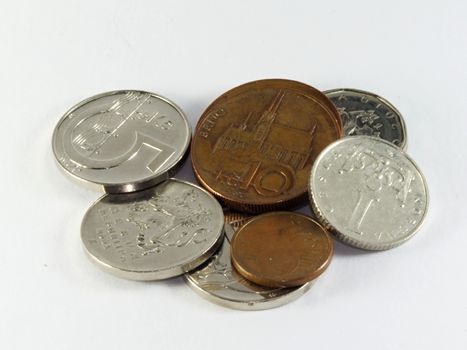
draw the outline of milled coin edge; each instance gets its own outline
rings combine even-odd
[[[430,199],[428,187],[426,179],[423,173],[415,162],[404,150],[390,142],[380,138],[371,136],[361,136],[347,136],[332,143],[325,148],[316,159],[312,167],[308,189],[308,194],[311,208],[318,220],[326,228],[338,239],[343,243],[353,247],[371,251],[380,251],[394,248],[404,243],[415,235],[421,228],[426,218],[429,208],[429,203]],[[419,223],[410,234],[394,242],[377,245],[357,240],[348,236],[336,229],[320,210],[315,199],[316,196],[313,191],[313,179],[316,173],[318,165],[322,158],[334,147],[338,144],[351,140],[355,140],[357,138],[363,138],[387,144],[405,156],[418,172],[422,180],[426,196],[426,203],[423,215]]]
[[[187,157],[191,145],[192,133],[192,128],[187,116],[179,106],[171,100],[161,95],[152,92],[141,90],[124,89],[122,90],[114,90],[100,93],[89,97],[77,103],[67,110],[59,120],[55,126],[52,135],[51,144],[55,162],[61,171],[75,183],[90,190],[112,194],[125,193],[129,193],[146,189],[161,183],[167,180],[179,169],[178,164],[183,162]],[[92,181],[78,176],[67,169],[60,161],[57,153],[56,140],[58,140],[59,129],[63,122],[77,109],[86,104],[103,97],[125,93],[134,92],[148,94],[167,103],[175,109],[180,115],[185,124],[187,135],[179,157],[176,158],[170,167],[165,171],[160,174],[130,183],[111,183]]]

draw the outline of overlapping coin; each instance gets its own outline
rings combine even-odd
[[[231,249],[230,245],[235,231],[250,218],[246,215],[228,211],[225,215],[225,236],[223,244],[221,248],[210,260],[207,264],[184,275],[187,282],[193,289],[196,292],[204,298],[219,305],[241,310],[262,310],[281,306],[296,299],[305,293],[311,286],[312,282],[305,283],[301,286],[294,288],[270,288],[258,285],[249,281],[239,274],[232,265],[231,260]]]
[[[424,177],[415,163],[398,147],[391,143],[378,138],[366,136],[344,138],[328,146],[317,159],[312,169],[310,181],[310,200],[315,213],[322,223],[332,231],[343,242],[356,247],[371,250],[382,250],[395,247],[403,243],[415,234],[424,220],[428,207],[428,189]]]
[[[335,105],[342,119],[345,136],[354,136],[361,135],[378,137],[393,143],[401,148],[406,149],[407,145],[407,139],[405,123],[401,113],[387,100],[373,93],[361,90],[348,89],[334,89],[323,92]]]
[[[212,195],[195,185],[175,179],[170,179],[150,189],[129,194],[107,194],[93,204],[84,216],[81,229],[81,237],[86,251],[94,262],[107,271],[120,277],[138,280],[158,280],[180,275],[202,264],[214,253],[222,242],[224,219],[221,207]]]
[[[263,286],[275,288],[297,287],[314,279],[324,272],[331,260],[333,251],[332,239],[324,228],[312,219],[302,214],[291,212],[270,212],[252,218],[237,231],[231,242],[232,263],[239,273],[248,280]]]
[[[255,213],[294,206],[306,197],[309,173],[314,160],[323,148],[343,135],[341,120],[335,107],[325,95],[310,86],[295,81],[275,79],[250,82],[235,88],[223,94],[210,105],[199,119],[192,141],[192,159],[194,172],[200,183],[229,207],[242,211]]]
[[[105,93],[94,96],[81,102],[69,110],[58,123],[53,134],[53,151],[61,168],[74,179],[95,189],[112,193],[130,192],[150,187],[170,177],[186,153],[191,139],[190,127],[184,113],[174,103],[163,97],[149,92],[125,90]]]
[[[183,181],[167,178],[179,167],[187,152],[190,141],[190,127],[184,114],[172,101],[155,94],[141,91],[125,90],[100,94],[79,103],[62,117],[53,133],[53,152],[61,168],[74,179],[108,193],[93,204],[82,219],[81,236],[85,251],[98,266],[119,277],[137,280],[160,280],[184,274],[187,283],[201,296],[217,304],[241,310],[260,310],[284,305],[304,294],[329,265],[333,254],[333,243],[328,230],[345,243],[362,249],[381,250],[398,246],[413,236],[422,224],[428,210],[428,192],[425,179],[416,165],[404,152],[407,137],[403,117],[388,101],[372,93],[353,89],[335,89],[323,93],[303,83],[279,78],[251,82],[237,87],[223,94],[208,107],[198,122],[192,142],[192,161],[195,176],[205,189]],[[307,196],[319,222],[301,214],[274,210],[292,208]],[[225,205],[249,214],[226,210],[225,217],[216,197]],[[253,218],[250,214],[271,211]]]

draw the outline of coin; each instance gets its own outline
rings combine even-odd
[[[83,101],[70,109],[59,121],[54,131],[52,143],[54,154],[61,168],[74,179],[95,189],[112,193],[130,192],[150,187],[167,179],[171,175],[186,153],[189,146],[191,135],[189,124],[183,112],[174,103],[163,97],[149,92],[125,90],[109,92],[97,95]]]
[[[81,236],[85,250],[94,262],[107,271],[120,277],[137,280],[155,280],[167,278],[182,274],[200,265],[214,253],[222,242],[224,217],[221,207],[212,195],[199,187],[184,181],[170,179],[152,188],[143,191],[127,194],[107,194],[94,203],[84,216],[81,228]]]
[[[226,209],[224,209],[224,215],[225,223],[229,224],[235,232],[244,224],[250,219],[252,218],[252,216],[248,214],[233,211]]]
[[[322,149],[342,136],[342,125],[337,110],[328,98],[317,90],[305,84],[288,80],[270,79],[251,82],[235,88],[225,93],[213,102],[202,115],[197,125],[192,142],[192,163],[195,174],[199,182],[225,204],[233,209],[254,213],[293,206],[306,198],[307,184],[312,163]]]
[[[315,213],[322,223],[327,227],[343,242],[359,248],[371,250],[384,250],[400,245],[414,235],[424,220],[428,206],[428,191],[426,181],[416,164],[397,146],[381,139],[367,136],[356,136],[342,139],[327,147],[316,160],[311,172],[310,189],[311,204]]]
[[[308,282],[301,286],[296,288],[269,288],[260,286],[249,281],[242,277],[233,267],[231,263],[230,250],[230,243],[238,225],[244,222],[248,221],[248,217],[237,213],[229,212],[225,214],[225,236],[223,244],[219,251],[209,260],[209,263],[185,274],[185,279],[190,287],[202,297],[216,304],[223,306],[241,310],[263,310],[281,306],[298,298],[310,289],[312,282]]]
[[[323,92],[334,103],[342,119],[344,130],[344,134],[348,136],[363,135],[378,137],[393,143],[401,148],[406,149],[407,139],[405,123],[401,113],[389,102],[383,98],[373,93],[355,89],[336,89]]]
[[[291,212],[271,212],[254,217],[238,230],[231,243],[231,255],[233,265],[242,276],[255,283],[269,287],[293,287],[301,285],[319,276],[327,267],[331,260],[333,249],[332,239],[324,228],[318,223],[305,215]]]

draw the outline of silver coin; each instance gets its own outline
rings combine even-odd
[[[127,90],[108,92],[94,96],[81,102],[72,108],[61,118],[54,131],[52,145],[55,156],[62,169],[73,178],[96,189],[112,193],[130,192],[150,187],[167,179],[185,155],[190,143],[191,133],[189,124],[183,112],[172,102],[165,98],[149,92]]]
[[[242,310],[262,310],[277,307],[293,301],[305,293],[311,286],[313,282],[309,282],[297,288],[267,288],[251,283],[236,272],[231,263],[230,246],[230,242],[234,234],[234,230],[230,224],[225,223],[225,236],[223,244],[219,251],[210,259],[208,263],[195,270],[185,274],[185,279],[191,288],[204,298],[212,302],[225,307]]]
[[[407,139],[405,123],[403,118],[399,111],[389,102],[383,98],[373,93],[355,89],[336,89],[323,92],[333,102],[340,114],[344,128],[344,134],[348,136],[364,135],[378,137],[390,142],[406,150]]]
[[[400,245],[413,236],[422,224],[428,210],[428,189],[424,177],[414,162],[397,146],[381,139],[367,136],[346,137],[333,143],[323,150],[316,160],[312,168],[310,183],[310,197],[313,210],[321,222],[343,242],[356,247],[371,250],[384,250]]]
[[[208,192],[192,184],[174,179],[170,179],[150,189],[130,194],[111,194],[105,195],[92,205],[85,215],[81,227],[81,236],[85,250],[95,263],[109,272],[120,277],[137,280],[155,280],[167,278],[182,274],[200,265],[213,255],[222,242],[224,217],[221,206]]]

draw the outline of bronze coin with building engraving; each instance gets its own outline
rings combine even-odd
[[[251,82],[235,88],[225,93],[213,102],[202,115],[195,130],[192,143],[192,159],[194,172],[199,182],[228,206],[234,209],[254,213],[289,207],[301,202],[306,196],[310,170],[314,160],[323,148],[343,135],[342,122],[334,105],[324,94],[308,85],[295,81],[276,79],[270,79]]]
[[[251,219],[238,230],[231,241],[231,256],[233,265],[243,277],[257,284],[269,287],[293,287],[301,285],[319,276],[327,267],[331,261],[333,250],[333,242],[326,229],[309,217],[301,214],[290,212],[272,212],[257,216]]]

